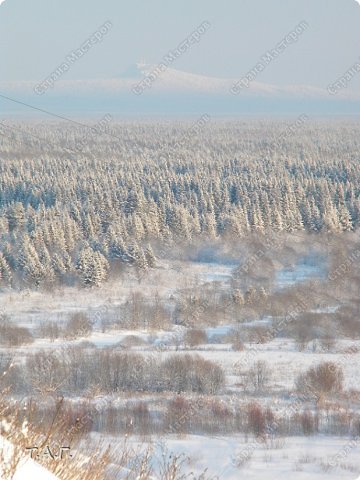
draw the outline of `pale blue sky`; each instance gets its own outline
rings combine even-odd
[[[208,20],[212,26],[199,43],[194,46],[176,62],[176,69],[213,76],[238,78],[251,68],[264,51],[272,47],[301,20],[306,20],[310,27],[297,44],[292,46],[262,73],[260,81],[279,85],[292,84],[306,84],[324,87],[339,76],[360,57],[360,7],[355,0],[214,0],[183,0],[178,2],[162,0],[7,0],[0,6],[0,80],[31,80],[40,81],[58,66],[69,51],[76,48],[105,21],[110,20],[113,24],[113,28],[101,44],[97,45],[82,59],[72,66],[63,79],[108,78],[118,76],[130,65],[143,58],[150,63],[158,63],[166,52],[174,47],[202,22]],[[360,89],[360,75],[352,81],[351,89]]]

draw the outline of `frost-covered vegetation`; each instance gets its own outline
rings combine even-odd
[[[156,261],[154,252],[172,244],[189,244],[198,239],[238,239],[252,232],[263,233],[269,231],[347,232],[357,228],[360,222],[358,150],[360,137],[358,124],[311,124],[290,136],[285,124],[256,122],[224,122],[207,124],[202,130],[193,131],[191,125],[172,123],[123,123],[112,126],[110,132],[98,134],[86,129],[88,141],[82,152],[76,150],[77,139],[84,135],[84,128],[60,124],[15,124],[5,129],[0,139],[0,277],[3,285],[27,282],[32,285],[56,283],[81,283],[86,286],[99,285],[113,272],[125,265],[133,265],[140,271],[153,267]]]
[[[76,141],[86,132],[66,125],[13,124],[0,139],[0,440],[12,445],[13,455],[0,477],[14,473],[29,444],[70,445],[76,457],[59,463],[48,455],[35,459],[61,480],[94,479],[162,480],[264,478],[272,467],[276,479],[280,471],[288,478],[355,478],[360,470],[357,455],[360,435],[359,380],[360,339],[359,300],[360,275],[359,128],[356,122],[310,123],[291,136],[283,122],[238,122],[225,120],[207,124],[202,131],[191,129],[191,124],[172,122],[117,123],[105,135],[92,132],[82,152],[76,151]]]

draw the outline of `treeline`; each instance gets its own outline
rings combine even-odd
[[[194,133],[186,123],[126,123],[114,125],[111,132],[100,135],[92,132],[82,153],[75,152],[77,139],[83,135],[83,129],[66,125],[17,124],[6,128],[10,135],[0,137],[0,280],[3,285],[26,284],[30,286],[48,285],[52,282],[74,284],[80,282],[85,286],[100,285],[110,273],[131,264],[139,275],[145,270],[153,267],[164,246],[188,244],[197,239],[236,239],[254,232],[264,233],[268,231],[285,232],[299,231],[340,233],[357,229],[360,219],[359,128],[357,124],[310,124],[290,136],[283,136],[287,124],[256,122],[248,123],[218,121]]]
[[[87,351],[81,348],[69,348],[55,353],[41,351],[28,356],[24,365],[14,365],[6,380],[15,392],[33,395],[37,393],[72,395],[77,394],[83,396],[90,395],[95,390],[107,394],[126,392],[174,392],[178,393],[189,392],[204,394],[216,394],[225,386],[225,375],[222,368],[216,364],[197,355],[184,354],[180,355],[174,354],[163,358],[159,355],[145,355],[106,350],[94,351]]]
[[[23,365],[13,365],[9,368],[0,363],[0,373],[7,369],[5,384],[15,381],[17,393],[33,396],[29,403],[40,406],[37,416],[42,426],[52,419],[50,399],[66,396],[64,416],[70,428],[78,422],[87,431],[116,434],[122,433],[145,434],[175,433],[192,434],[206,433],[211,435],[237,433],[253,434],[265,441],[289,435],[360,435],[360,414],[352,407],[357,392],[343,390],[343,370],[336,363],[322,362],[294,376],[294,387],[283,393],[284,406],[275,409],[260,396],[267,391],[272,391],[271,385],[265,382],[260,390],[256,389],[254,398],[249,398],[238,391],[219,396],[224,393],[224,373],[222,368],[198,355],[174,354],[162,359],[156,357],[110,351],[99,351],[96,358],[79,349],[69,349],[57,353],[42,351],[29,355]],[[255,371],[259,380],[263,379],[264,361],[257,361],[250,372],[255,383]],[[148,394],[159,393],[155,398]],[[80,401],[78,395],[83,397]]]

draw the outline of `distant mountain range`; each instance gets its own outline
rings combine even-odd
[[[109,79],[77,80],[66,80],[59,78],[51,89],[46,83],[41,95],[35,93],[34,89],[40,85],[33,82],[0,82],[0,91],[15,99],[23,98],[32,105],[44,108],[60,107],[65,111],[71,110],[80,113],[93,113],[109,111],[116,115],[147,114],[194,114],[198,113],[221,114],[289,114],[302,113],[331,114],[335,113],[348,114],[360,113],[360,93],[345,89],[339,91],[337,95],[331,96],[327,90],[307,85],[281,86],[252,81],[246,86],[239,84],[240,79],[217,78],[185,72],[168,67],[161,70],[159,66],[142,63],[138,63],[130,66],[117,77]],[[18,112],[20,107],[10,100],[2,100],[2,110]],[[21,112],[32,113],[22,105]]]
[[[75,80],[65,80],[59,79],[54,85],[54,89],[47,89],[46,93],[66,92],[87,93],[96,91],[113,93],[117,91],[122,92],[131,92],[132,88],[154,73],[150,86],[144,89],[143,93],[149,93],[153,91],[157,93],[165,92],[182,93],[204,93],[209,95],[230,94],[232,87],[238,83],[240,79],[219,78],[206,76],[182,71],[168,67],[163,72],[159,72],[159,66],[142,63],[137,63],[130,66],[117,77],[109,79]],[[327,90],[307,85],[283,86],[278,86],[251,80],[248,87],[243,86],[235,96],[293,97],[304,98],[326,98],[330,95]],[[27,81],[21,82],[0,82],[0,89],[8,91],[22,91],[28,94],[38,83]],[[338,98],[360,100],[360,93],[345,89],[338,93]]]

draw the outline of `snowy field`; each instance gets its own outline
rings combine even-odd
[[[205,438],[191,435],[184,439],[167,439],[166,443],[168,449],[178,453],[183,453],[190,458],[191,469],[200,474],[207,466],[209,475],[221,479],[238,480],[239,478],[259,480],[264,478],[272,480],[286,480],[290,479],[301,480],[322,480],[342,478],[352,480],[357,479],[360,468],[360,441],[355,448],[350,448],[350,452],[344,462],[337,459],[350,443],[341,438],[314,437],[309,439],[300,438],[292,438],[282,439],[275,445],[264,445],[250,439],[246,442],[243,437],[227,437]],[[329,461],[335,464],[333,468],[327,466]],[[247,458],[242,463],[241,458]],[[241,463],[240,467],[235,464]]]
[[[172,339],[181,337],[187,329],[178,325],[168,329],[108,329],[104,333],[98,325],[91,334],[74,340],[37,338],[30,344],[11,349],[20,362],[29,354],[39,350],[54,351],[66,346],[88,344],[99,350],[123,346],[127,339],[136,337],[137,344],[127,346],[127,351],[164,359],[172,355],[196,354],[221,366],[225,374],[225,389],[215,398],[226,401],[234,398],[244,404],[254,399],[265,407],[271,407],[275,413],[284,415],[292,402],[295,382],[298,374],[321,362],[329,361],[341,366],[344,373],[344,390],[356,393],[341,398],[336,408],[359,410],[357,394],[360,382],[360,341],[348,339],[338,339],[332,351],[324,352],[316,342],[309,343],[303,351],[299,351],[293,338],[279,337],[265,343],[245,341],[243,350],[235,351],[227,340],[229,334],[238,328],[239,324],[225,323],[215,326],[209,326],[205,329],[207,342],[191,347],[175,344]],[[280,437],[273,440],[259,440],[252,435],[233,434],[216,436],[191,434],[152,436],[141,440],[152,444],[155,456],[160,455],[159,445],[186,457],[188,470],[199,475],[206,467],[209,478],[236,480],[243,478],[258,480],[266,479],[295,480],[356,479],[360,471],[360,442],[347,436],[321,435]],[[171,309],[172,299],[181,288],[215,283],[220,290],[229,286],[235,265],[193,262],[175,262],[170,265],[163,264],[139,284],[135,277],[127,282],[120,280],[89,292],[84,290],[76,291],[69,287],[55,293],[26,292],[20,293],[5,291],[0,294],[0,310],[16,325],[25,327],[34,332],[42,322],[59,322],[76,312],[84,312],[91,318],[116,310],[135,289],[146,295],[153,296],[157,293]],[[313,278],[321,279],[325,272],[313,265],[300,264],[278,270],[274,290],[281,290]],[[271,379],[265,393],[255,395],[244,390],[243,373],[254,361],[265,360],[271,371]],[[49,480],[55,478],[30,461],[20,466],[14,480],[37,479]],[[241,322],[240,327],[246,329],[271,328],[273,317],[265,317]],[[90,436],[94,441],[100,438],[113,445],[119,444],[119,438],[108,434],[95,433]],[[330,305],[314,311],[334,314],[339,306]],[[146,401],[156,402],[156,394],[142,394],[141,398]],[[123,402],[120,395],[111,397],[115,404]],[[125,401],[137,398],[129,393],[124,396]],[[0,352],[6,353],[9,349],[2,347]],[[130,440],[136,443],[138,439],[134,437]],[[167,345],[159,350],[158,345]]]

